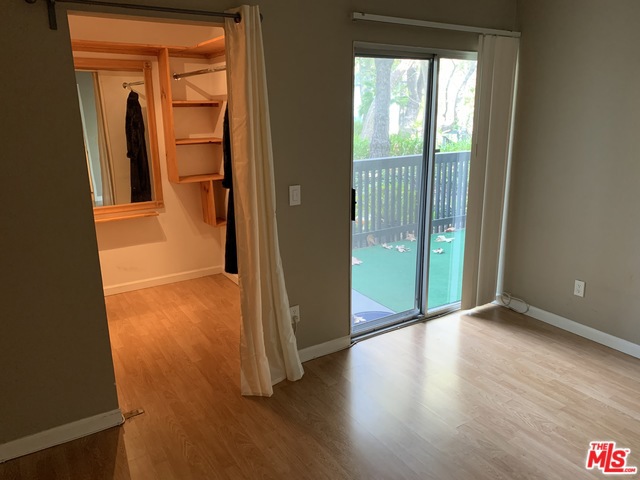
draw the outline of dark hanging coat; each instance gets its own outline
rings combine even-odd
[[[146,145],[144,121],[138,95],[135,91],[131,91],[127,99],[127,104],[125,124],[127,147],[127,156],[130,160],[131,198],[131,203],[152,201],[151,185]]]
[[[234,274],[238,273],[236,234],[232,173],[232,162],[228,108],[225,112],[223,127],[223,154],[224,176],[222,183],[223,187],[229,189],[229,193],[227,213],[227,222],[225,250],[225,272]]]

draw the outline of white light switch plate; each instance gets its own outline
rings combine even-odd
[[[291,185],[293,186],[289,186],[289,205],[292,206],[296,206],[301,204],[301,186],[299,185]]]

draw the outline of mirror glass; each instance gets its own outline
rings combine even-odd
[[[99,59],[76,59],[76,82],[82,122],[86,159],[95,214],[125,210],[145,209],[160,206],[162,196],[159,175],[155,116],[153,106],[153,90],[150,81],[150,64],[145,62]]]

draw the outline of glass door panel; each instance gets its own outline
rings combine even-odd
[[[432,173],[431,209],[428,250],[429,259],[427,312],[432,312],[449,308],[460,302],[461,298],[467,204],[467,197],[473,124],[476,75],[476,60],[438,58],[438,82],[435,150]]]
[[[422,302],[421,294],[422,290],[425,211],[424,180],[424,160],[426,121],[430,107],[430,80],[433,60],[370,56],[356,56],[354,68],[353,143],[353,184],[355,200],[352,227],[352,333],[358,334],[400,322],[413,317],[421,310]]]

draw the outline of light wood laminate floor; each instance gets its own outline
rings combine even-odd
[[[35,479],[339,479],[602,479],[602,473],[583,467],[590,440],[615,440],[620,447],[630,448],[629,465],[640,465],[640,361],[499,307],[489,307],[468,315],[454,315],[365,340],[348,350],[305,363],[306,374],[300,382],[279,384],[272,398],[244,398],[239,395],[239,304],[237,287],[221,275],[112,296],[106,299],[120,405],[123,411],[142,407],[146,412],[117,428],[0,465],[0,479]]]

